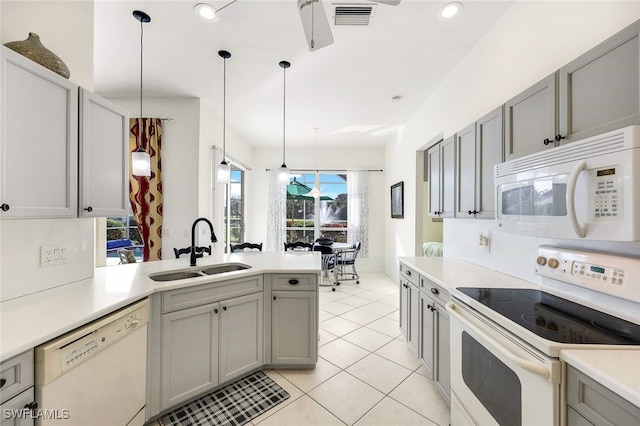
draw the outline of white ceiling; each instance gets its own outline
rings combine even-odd
[[[221,11],[217,22],[206,22],[194,14],[194,5],[205,0],[155,1],[95,0],[95,37],[94,90],[104,96],[119,97],[137,97],[139,93],[140,63],[140,23],[132,17],[132,11],[138,9],[150,14],[151,22],[144,25],[144,98],[161,97],[197,97],[210,104],[220,115],[210,119],[222,120],[223,61],[216,53],[223,48],[233,55],[227,62],[227,87],[226,124],[253,146],[281,146],[283,135],[283,71],[277,63],[287,59],[292,65],[286,72],[286,146],[314,145],[314,128],[318,128],[318,143],[325,145],[373,146],[386,144],[392,133],[410,118],[446,76],[465,56],[511,5],[512,1],[464,1],[464,9],[459,18],[449,21],[437,20],[437,11],[447,0],[403,0],[397,7],[378,4],[371,27],[331,27],[335,43],[311,53],[308,49],[297,9],[297,0],[239,0]],[[333,1],[322,0],[330,20]],[[216,8],[222,7],[228,1],[209,1]],[[402,96],[399,102],[391,102],[393,96]]]

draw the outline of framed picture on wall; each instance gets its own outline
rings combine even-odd
[[[391,186],[391,218],[404,218],[404,198],[403,189],[404,185],[403,181],[402,181]]]

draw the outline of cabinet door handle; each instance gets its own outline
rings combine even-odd
[[[553,141],[547,138],[546,137],[543,141],[544,146],[545,145],[549,145],[549,144],[553,143]]]
[[[0,205],[0,208],[1,210],[6,212],[7,211],[11,208],[10,207],[8,204],[4,203]]]
[[[471,215],[473,214],[474,216],[478,213],[480,212],[476,210],[470,210],[469,209],[468,214]]]
[[[227,309],[227,307],[225,306],[223,306],[223,310],[226,311]]]
[[[411,276],[411,274],[412,276],[411,271],[407,270],[406,273],[406,275]]]
[[[276,300],[276,296],[273,296],[273,300]]]
[[[7,380],[5,378],[1,378],[0,381],[0,388],[1,388],[5,385]]]
[[[427,307],[427,308],[431,310],[432,309],[432,305],[428,304]]]
[[[436,310],[435,306],[431,306],[430,309],[432,312],[436,311]]]
[[[555,141],[559,142],[560,141],[566,138],[560,134],[556,134],[558,135],[555,135]]]
[[[93,208],[90,206],[84,209],[84,210],[90,213],[91,212],[93,211]]]
[[[218,308],[214,309],[214,313],[217,314],[218,313],[218,309],[216,309]]]
[[[24,408],[30,410],[34,410],[38,408],[38,403],[34,401],[35,402],[31,402],[27,404],[26,404]]]
[[[287,282],[291,285],[295,285],[299,284],[299,280],[295,279],[292,279]]]
[[[432,294],[437,295],[439,294],[439,292],[437,288],[431,288],[430,290]]]

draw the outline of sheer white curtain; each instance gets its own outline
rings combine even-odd
[[[267,232],[266,251],[282,251],[286,240],[286,184],[278,183],[277,170],[271,170],[269,178],[268,205]]]
[[[347,176],[348,208],[348,237],[349,241],[360,241],[361,245],[360,256],[364,258],[368,257],[368,219],[369,215],[368,194],[369,171],[348,171]]]

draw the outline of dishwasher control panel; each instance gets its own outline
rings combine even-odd
[[[149,312],[149,302],[145,300],[115,312],[46,343],[36,348],[35,354],[36,372],[36,385],[43,385],[55,379],[63,373],[95,355],[135,331],[148,322]]]

